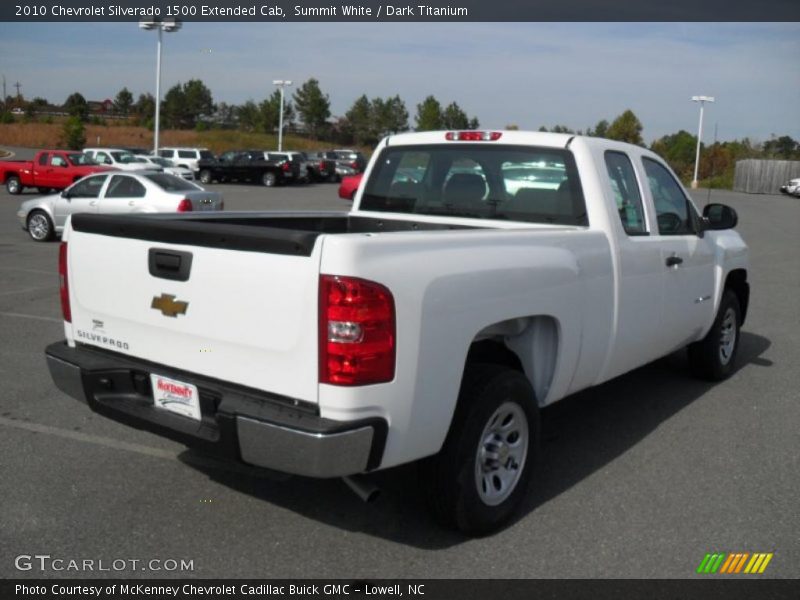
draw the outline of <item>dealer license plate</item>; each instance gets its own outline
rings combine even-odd
[[[152,373],[151,380],[155,407],[197,420],[201,420],[201,415],[198,390],[196,386]]]

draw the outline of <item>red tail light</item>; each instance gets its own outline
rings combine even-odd
[[[69,296],[68,273],[67,264],[68,250],[67,242],[61,242],[59,249],[58,269],[59,275],[59,282],[61,306],[63,319],[67,322],[71,322],[71,309]]]
[[[189,199],[185,198],[178,203],[177,212],[189,212],[193,211],[192,203]]]
[[[319,165],[319,169],[322,171],[325,171],[326,169],[326,164],[324,161],[320,161]]]
[[[350,167],[356,170],[358,169],[358,163],[355,161],[354,161],[350,163]]]
[[[394,378],[395,362],[395,309],[392,294],[387,288],[377,283],[357,278],[327,275],[321,275],[319,293],[319,382],[344,386],[354,386],[388,382]]]
[[[503,132],[473,131],[453,131],[445,133],[446,140],[451,141],[495,141],[501,138]]]
[[[281,169],[285,172],[289,172],[290,170],[290,165],[288,162],[284,162],[283,164],[282,162]]]

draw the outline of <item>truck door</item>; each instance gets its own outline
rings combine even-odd
[[[678,349],[697,339],[713,320],[715,279],[714,270],[714,250],[707,237],[703,236],[696,210],[685,194],[682,187],[666,167],[652,158],[643,157],[642,161],[657,221],[657,236],[662,252],[663,294],[662,331],[661,335],[667,347],[667,352]]]
[[[67,190],[59,197],[54,210],[56,226],[61,228],[69,215],[78,213],[97,212],[100,193],[108,177],[106,174],[89,176],[82,179]]]
[[[617,247],[617,271],[616,325],[610,353],[603,375],[604,380],[615,376],[653,360],[664,353],[661,342],[662,322],[662,283],[664,270],[660,242],[648,226],[640,182],[632,161],[627,153],[619,151],[606,151],[603,157],[609,185],[613,206],[610,225],[614,231]]]
[[[45,183],[49,180],[49,172],[52,168],[49,163],[50,153],[46,152],[41,152],[33,164],[33,181],[27,185],[32,185],[44,187],[49,187],[49,183]]]
[[[71,175],[68,168],[69,164],[65,156],[57,153],[52,153],[50,159],[50,167],[47,173],[48,177],[44,186],[60,189],[66,188],[72,183],[71,179]]]

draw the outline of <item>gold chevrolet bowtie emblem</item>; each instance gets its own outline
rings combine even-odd
[[[153,297],[151,308],[161,311],[164,316],[176,318],[178,314],[186,314],[188,306],[188,302],[182,301],[175,301],[175,295],[162,294],[160,297]]]

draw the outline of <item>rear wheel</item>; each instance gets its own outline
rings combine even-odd
[[[733,373],[740,337],[741,309],[737,295],[731,289],[726,289],[723,294],[715,321],[704,339],[689,346],[688,351],[690,368],[696,376],[712,381],[719,381],[727,378]]]
[[[262,184],[267,187],[273,187],[277,184],[277,179],[276,175],[272,172],[265,172],[262,176]]]
[[[20,194],[24,190],[20,180],[18,176],[9,176],[6,181],[6,188],[9,194],[16,195]]]
[[[539,439],[538,410],[531,385],[523,374],[506,367],[494,365],[474,364],[468,366],[451,427],[440,453],[420,464],[423,482],[433,514],[442,524],[470,534],[483,535],[497,530],[513,516],[528,492]]]
[[[201,183],[205,184],[209,184],[212,182],[212,178],[211,173],[208,169],[204,169],[200,171],[199,175],[199,179]]]
[[[26,223],[29,234],[34,241],[41,242],[49,241],[54,235],[54,229],[53,224],[50,218],[44,211],[38,210],[34,210],[28,215]]]

